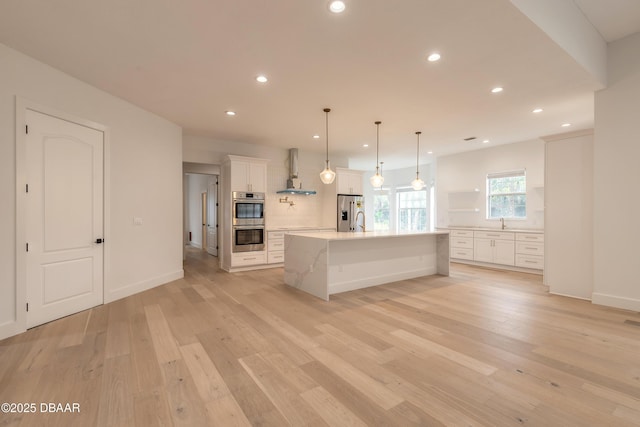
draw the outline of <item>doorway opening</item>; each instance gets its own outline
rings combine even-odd
[[[196,248],[213,256],[218,257],[219,242],[218,223],[219,206],[218,195],[219,175],[187,172],[184,175],[184,224],[185,248]]]

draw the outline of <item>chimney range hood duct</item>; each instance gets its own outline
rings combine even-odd
[[[315,190],[302,189],[302,184],[298,176],[298,148],[291,148],[289,151],[289,171],[290,175],[287,181],[287,188],[284,190],[277,191],[277,194],[298,194],[309,195],[316,194]]]

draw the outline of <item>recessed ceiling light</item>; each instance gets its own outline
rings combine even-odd
[[[428,151],[427,154],[433,154],[433,151]]]
[[[560,126],[564,127],[568,127],[572,125],[569,123],[565,123]]]
[[[319,135],[315,134],[314,136],[313,134],[313,139],[318,139],[321,137]]]
[[[498,93],[503,91],[503,88],[501,87],[496,87],[491,90],[492,93]]]
[[[484,144],[486,144],[490,142],[488,139],[486,139],[481,142]]]
[[[268,79],[266,76],[262,75],[258,75],[255,80],[261,83],[265,83],[269,80]]]
[[[435,52],[431,54],[427,58],[429,62],[433,62],[438,61],[441,57],[442,56],[438,53],[435,53]]]
[[[344,2],[339,0],[334,0],[336,1],[331,1],[329,5],[329,10],[334,13],[340,13],[344,11],[346,7],[345,3]]]
[[[532,111],[532,112],[537,114],[538,113],[542,112],[544,110],[541,108],[537,108]]]
[[[225,111],[225,114],[228,116],[235,116],[236,114],[236,112],[232,111]]]
[[[369,147],[369,144],[363,144],[364,149],[365,148]]]

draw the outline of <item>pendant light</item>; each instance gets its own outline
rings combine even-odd
[[[415,132],[417,136],[417,145],[416,168],[416,177],[411,183],[412,188],[415,190],[421,190],[424,188],[425,184],[423,180],[419,178],[419,144],[421,131],[416,131],[418,132]]]
[[[380,188],[384,181],[384,179],[380,172],[380,164],[378,159],[379,149],[379,126],[381,123],[381,121],[376,121],[375,123],[377,127],[376,148],[376,173],[370,179],[371,185],[375,188]]]
[[[331,111],[330,108],[324,108],[323,111],[325,112],[326,120],[326,166],[324,170],[320,173],[320,177],[321,181],[325,184],[330,184],[334,182],[335,176],[335,172],[331,170],[329,161],[328,150],[328,113]]]

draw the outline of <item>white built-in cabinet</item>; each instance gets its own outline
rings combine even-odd
[[[336,186],[337,194],[356,194],[363,195],[363,175],[361,171],[349,170],[351,169],[336,168]]]
[[[513,266],[515,262],[515,249],[514,234],[505,232],[492,232],[478,231],[474,233],[474,259],[475,261],[507,265]]]
[[[267,160],[228,155],[230,166],[230,181],[231,191],[250,192],[261,192],[265,193],[267,188]]]
[[[232,218],[232,193],[236,191],[241,192],[267,192],[267,166],[268,160],[241,156],[228,155],[223,163],[221,170],[222,182],[222,191],[218,198],[221,202],[222,222],[221,226],[222,230],[221,248],[219,252],[221,268],[227,271],[237,271],[260,268],[265,268],[267,263],[267,254],[266,250],[261,251],[232,253],[233,241]]]
[[[542,271],[544,267],[544,233],[535,231],[525,231],[479,230],[471,228],[458,228],[450,230],[450,256],[453,261],[466,263],[490,264],[507,268],[512,267],[518,269],[537,270]]]

